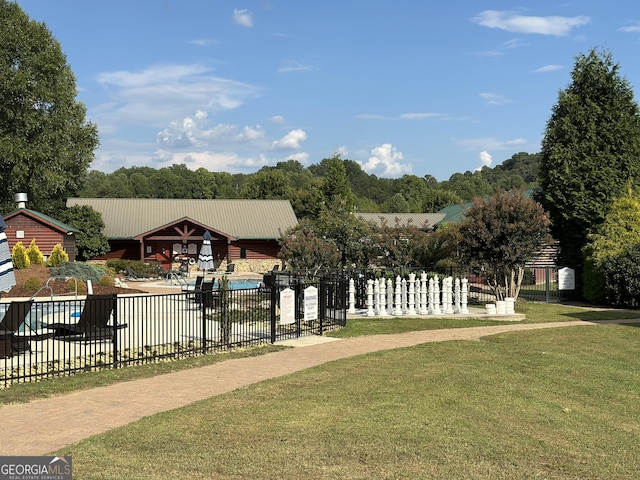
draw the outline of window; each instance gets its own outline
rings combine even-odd
[[[242,247],[244,248],[240,248],[240,258],[242,259],[246,259],[247,257],[247,255],[246,248]]]

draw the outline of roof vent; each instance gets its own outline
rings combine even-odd
[[[26,193],[16,193],[14,197],[14,200],[17,204],[17,208],[21,209],[25,208],[25,205],[28,198]]]

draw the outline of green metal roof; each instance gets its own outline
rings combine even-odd
[[[297,225],[297,219],[289,200],[258,200],[236,199],[206,200],[178,199],[72,198],[68,198],[67,207],[78,205],[88,205],[101,213],[105,226],[104,235],[110,239],[130,239],[187,217],[201,224],[239,239],[252,239],[259,240],[279,238],[284,231]]]
[[[369,222],[373,222],[380,227],[384,225],[392,227],[391,226],[399,225],[404,226],[412,225],[421,229],[425,227],[425,225],[430,229],[432,229],[445,218],[445,215],[440,213],[362,213],[358,212],[357,216],[362,219]]]

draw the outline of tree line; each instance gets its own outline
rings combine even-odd
[[[255,173],[245,174],[232,174],[224,172],[212,172],[202,167],[194,171],[182,164],[156,169],[149,167],[122,167],[110,174],[94,170],[89,171],[84,185],[78,192],[78,196],[93,198],[165,198],[188,199],[289,199],[298,218],[317,218],[321,205],[327,198],[326,191],[330,189],[351,197],[355,209],[360,212],[403,213],[433,213],[449,205],[472,202],[473,198],[491,195],[498,189],[511,190],[519,188],[532,189],[536,187],[539,155],[520,152],[493,168],[485,167],[477,171],[453,174],[448,180],[439,182],[432,176],[405,175],[397,179],[383,178],[365,172],[356,161],[337,157],[326,158],[307,167],[295,160],[280,162],[273,166],[265,166]],[[346,178],[341,178],[332,164],[336,160],[342,162]]]

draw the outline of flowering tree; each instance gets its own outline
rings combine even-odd
[[[318,234],[317,230],[310,221],[303,220],[295,228],[290,230],[283,235],[280,241],[282,247],[279,256],[287,262],[289,266],[295,270],[302,271],[308,271],[314,275],[322,268],[329,267],[335,267],[339,263],[341,256],[340,250],[333,244],[323,238]]]
[[[372,244],[375,245],[377,252],[375,263],[380,266],[393,267],[407,267],[420,265],[420,260],[422,252],[427,248],[429,235],[416,225],[409,223],[405,225],[396,220],[396,225],[388,225],[383,222],[383,225],[374,230]]]
[[[475,199],[473,205],[466,211],[465,218],[458,228],[458,241],[459,255],[465,263],[482,271],[486,276],[489,284],[498,299],[509,297],[517,298],[524,273],[524,266],[549,242],[549,220],[541,205],[533,200],[526,197],[522,190],[507,192],[499,189],[493,196],[487,199]]]

